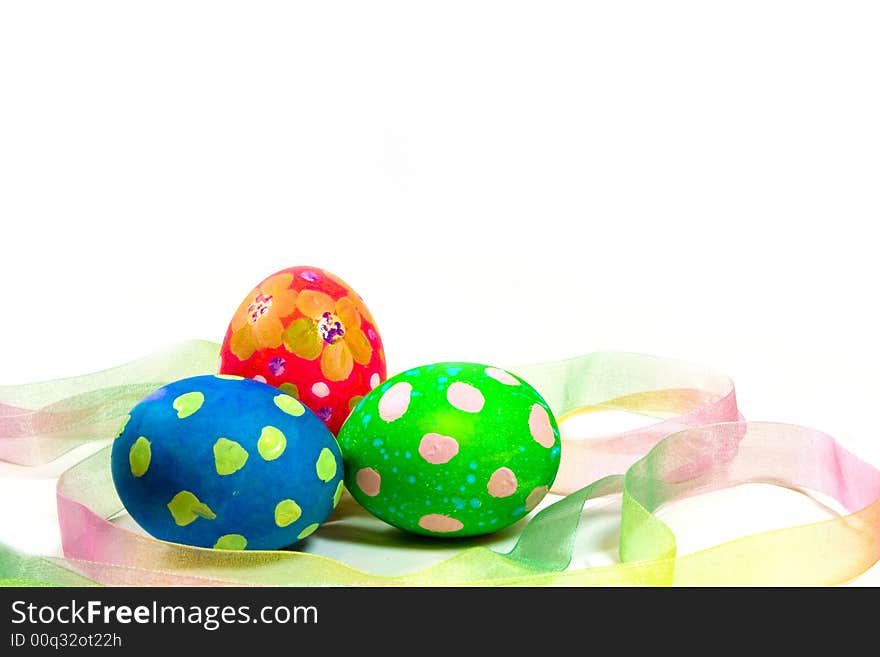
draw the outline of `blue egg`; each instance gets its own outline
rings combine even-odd
[[[294,397],[261,382],[222,375],[193,377],[171,383],[151,393],[132,410],[112,448],[112,474],[116,489],[127,511],[142,528],[158,539],[197,546],[224,549],[280,549],[308,536],[331,514],[343,491],[343,463],[337,443],[323,422]]]

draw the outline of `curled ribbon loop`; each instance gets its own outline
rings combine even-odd
[[[84,443],[113,437],[129,410],[153,390],[177,379],[215,372],[219,356],[219,345],[205,341],[190,341],[179,344],[167,351],[118,367],[84,376],[19,386],[0,386],[0,460],[23,465],[36,465],[48,462]]]
[[[817,585],[844,583],[880,560],[880,472],[819,431],[785,424],[745,422],[738,410],[731,380],[692,365],[634,354],[596,353],[569,360],[512,368],[541,392],[560,419],[618,409],[650,418],[649,425],[605,437],[563,441],[562,464],[553,491],[566,496],[535,514],[523,528],[513,548],[503,554],[474,541],[454,556],[422,570],[398,575],[371,573],[321,555],[298,551],[228,551],[197,548],[159,541],[122,526],[122,506],[111,483],[108,446],[66,471],[58,481],[57,494],[64,558],[26,557],[0,545],[0,577],[11,583],[150,585]],[[186,342],[171,353],[79,379],[0,391],[0,457],[18,463],[39,463],[85,441],[112,438],[128,409],[148,391],[176,378],[214,371],[217,345]],[[673,532],[655,514],[663,506],[690,496],[754,481],[803,488],[832,496],[851,514],[820,522],[752,535],[679,557]],[[622,493],[619,549],[621,564],[588,568],[570,567],[578,533],[590,529],[582,508],[591,499]],[[347,523],[343,513],[324,527]]]

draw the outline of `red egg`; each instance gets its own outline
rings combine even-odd
[[[220,372],[258,380],[277,387],[301,400],[336,434],[356,404],[386,378],[385,354],[375,322],[360,296],[346,283],[329,272],[315,267],[291,267],[269,276],[245,297],[229,325],[221,349]]]

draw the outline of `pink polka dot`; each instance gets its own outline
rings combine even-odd
[[[490,367],[485,370],[486,375],[505,385],[514,386],[520,385],[520,382],[508,372],[498,368]]]
[[[530,511],[536,507],[546,495],[549,490],[547,486],[539,486],[532,490],[530,494],[526,497],[525,506],[526,510]]]
[[[461,382],[455,382],[448,387],[447,392],[447,398],[450,404],[462,411],[476,413],[481,411],[485,403],[485,399],[482,393],[476,388],[469,384]]]
[[[491,474],[487,487],[488,491],[491,496],[498,498],[508,497],[516,492],[518,485],[516,477],[513,471],[506,467],[501,467]]]
[[[327,397],[330,393],[329,387],[325,382],[320,381],[313,384],[311,389],[313,394],[318,397],[321,398]]]
[[[392,422],[403,416],[406,412],[409,406],[412,389],[412,385],[407,382],[400,382],[395,384],[384,393],[378,404],[378,411],[381,418],[387,422]]]
[[[419,454],[428,462],[434,464],[441,464],[446,463],[458,454],[459,448],[458,442],[454,438],[435,433],[428,433],[421,439],[418,450]]]
[[[458,531],[463,528],[463,524],[458,520],[452,517],[440,514],[429,514],[421,517],[418,524],[421,528],[429,531],[441,533],[446,533]]]
[[[267,383],[267,379],[264,376],[260,375],[254,375],[253,380],[263,383]]]
[[[370,379],[369,383],[371,389],[375,389],[379,385],[381,381],[380,377],[378,373],[373,373]]]
[[[358,471],[356,475],[356,482],[361,491],[366,495],[370,497],[374,497],[379,494],[381,485],[381,476],[374,468],[363,468]]]
[[[547,410],[539,404],[533,404],[529,419],[529,426],[532,438],[545,448],[551,448],[555,442],[555,436]]]

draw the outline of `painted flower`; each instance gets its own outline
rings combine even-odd
[[[296,308],[297,292],[288,288],[294,277],[286,272],[269,277],[246,298],[239,307],[230,325],[232,335],[229,344],[230,349],[235,356],[241,360],[247,360],[258,348],[276,348],[281,345],[284,328],[283,319],[293,314]]]
[[[355,308],[361,316],[363,318],[369,323],[375,326],[375,322],[370,312],[362,298],[352,290],[352,293],[349,297],[350,301],[354,304]],[[334,274],[327,271],[322,271],[327,278],[343,288],[351,290],[350,286],[344,281]]]
[[[283,341],[288,350],[300,357],[309,360],[321,358],[320,366],[323,374],[329,381],[342,381],[349,377],[355,362],[364,365],[371,361],[372,347],[361,329],[362,318],[357,303],[348,295],[335,301],[327,294],[313,290],[303,290],[296,299],[296,307],[306,316],[293,322],[283,334]]]

